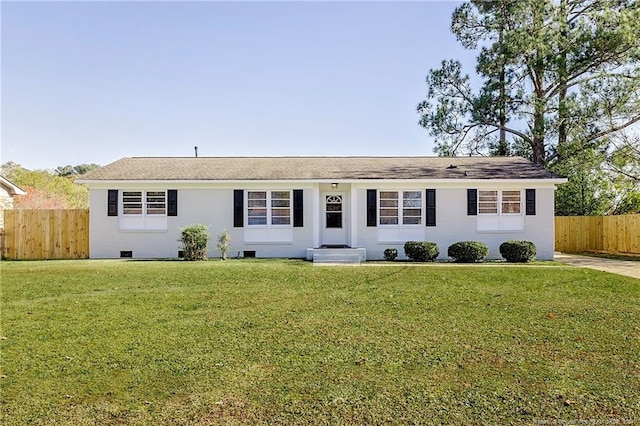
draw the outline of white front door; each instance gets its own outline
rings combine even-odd
[[[345,245],[347,233],[345,221],[347,216],[345,209],[345,193],[341,192],[326,192],[322,194],[322,207],[323,211],[322,218],[322,245]]]

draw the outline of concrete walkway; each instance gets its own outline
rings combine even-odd
[[[554,255],[554,260],[558,262],[578,267],[583,267],[628,276],[640,279],[640,261],[629,261],[577,255],[561,253],[556,252]]]

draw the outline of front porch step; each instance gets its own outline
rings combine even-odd
[[[361,264],[361,259],[358,254],[353,254],[349,255],[345,254],[314,254],[313,261],[315,263],[343,263],[350,264],[354,263]]]
[[[317,249],[307,249],[307,259],[311,260],[315,263],[353,264],[359,264],[366,260],[366,249],[362,248],[321,248]]]

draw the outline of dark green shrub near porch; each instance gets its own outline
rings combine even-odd
[[[388,248],[384,250],[384,256],[385,260],[389,261],[393,261],[397,258],[398,252],[399,251],[395,248]]]
[[[487,256],[489,249],[487,245],[481,242],[475,241],[461,241],[453,244],[448,247],[448,256],[452,258],[455,262],[462,263],[469,263],[480,262]]]
[[[510,240],[500,244],[499,250],[503,258],[504,258],[509,262],[515,262],[524,263],[532,261],[535,259],[537,253],[535,244],[533,242],[524,240]]]
[[[404,250],[406,255],[409,259],[413,261],[420,262],[432,261],[436,259],[439,254],[439,250],[437,244],[433,242],[421,241],[409,241],[404,244]]]

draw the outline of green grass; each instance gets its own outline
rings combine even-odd
[[[580,424],[632,424],[640,422],[640,280],[590,270],[565,267],[509,266],[380,265],[357,267],[315,267],[306,262],[278,260],[235,260],[202,262],[82,261],[2,262],[1,395],[1,424],[384,424]]]

